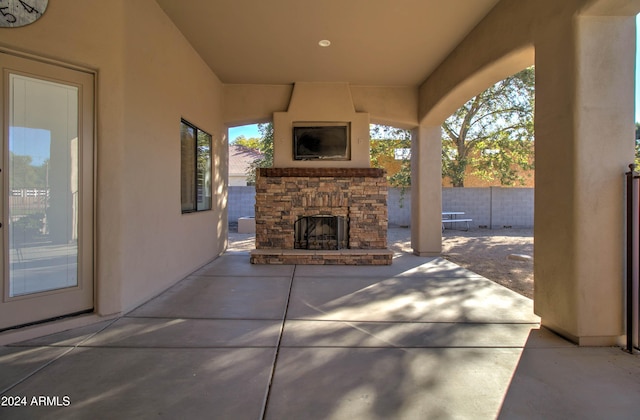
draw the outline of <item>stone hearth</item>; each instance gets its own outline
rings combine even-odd
[[[364,265],[387,265],[391,263],[393,253],[387,249],[387,200],[388,188],[384,171],[376,168],[260,168],[257,175],[255,216],[256,226],[256,248],[251,254],[251,262],[255,264],[341,264]],[[302,216],[343,216],[348,222],[348,249],[332,250],[308,250],[294,249],[294,223]]]

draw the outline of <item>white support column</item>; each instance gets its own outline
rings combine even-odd
[[[441,223],[442,201],[442,192],[441,157],[442,143],[440,126],[433,126],[427,127],[422,126],[412,131],[411,167],[411,195],[412,212],[411,217],[411,243],[414,254],[421,256],[440,256],[442,248]]]
[[[535,214],[535,312],[542,317],[542,324],[583,345],[612,345],[619,341],[623,332],[623,311],[624,205],[623,174],[634,158],[634,123],[633,119],[635,42],[635,18],[582,16],[559,21],[536,36],[536,169]]]

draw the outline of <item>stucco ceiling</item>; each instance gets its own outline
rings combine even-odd
[[[181,0],[155,0],[223,82],[232,84],[289,84],[297,81],[320,82],[347,82],[359,85],[418,86],[492,8],[499,0]],[[331,41],[331,46],[324,48],[317,43],[324,39]]]

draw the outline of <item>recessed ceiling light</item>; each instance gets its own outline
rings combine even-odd
[[[318,44],[322,47],[327,47],[331,45],[331,42],[328,40],[320,40]]]

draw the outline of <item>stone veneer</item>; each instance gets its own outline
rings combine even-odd
[[[392,253],[387,247],[387,200],[388,188],[384,170],[375,168],[260,168],[257,173],[255,214],[256,228],[256,249],[251,254],[251,262],[257,264],[324,264],[387,265],[391,263]],[[330,215],[348,217],[349,250],[306,250],[294,249],[294,223],[300,216]]]

